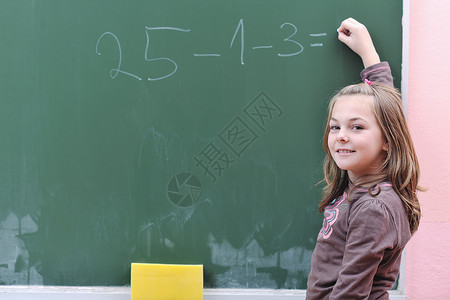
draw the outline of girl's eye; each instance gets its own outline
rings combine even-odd
[[[358,125],[354,125],[352,128],[352,129],[357,130],[362,130],[363,128],[363,127]]]
[[[340,129],[339,126],[334,125],[330,125],[330,130],[339,130]]]

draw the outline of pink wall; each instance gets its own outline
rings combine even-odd
[[[450,1],[436,0],[410,0],[410,24],[408,102],[408,115],[409,123],[421,165],[421,185],[429,189],[426,193],[420,193],[420,199],[423,215],[419,229],[407,247],[406,272],[406,291],[408,300],[416,300],[450,299],[450,116]]]

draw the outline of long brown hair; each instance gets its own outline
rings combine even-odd
[[[328,117],[324,132],[323,147],[326,154],[323,167],[325,185],[323,189],[323,196],[318,208],[322,212],[336,198],[343,194],[349,183],[347,171],[340,169],[332,158],[328,146],[328,135],[330,131],[329,124],[334,106],[339,97],[351,95],[365,95],[373,97],[373,112],[385,139],[389,143],[386,158],[377,175],[373,176],[364,176],[358,180],[354,187],[369,186],[369,191],[378,184],[384,181],[392,183],[393,188],[403,202],[409,219],[411,234],[417,230],[421,215],[421,211],[416,192],[424,190],[418,184],[420,172],[419,164],[408,128],[402,105],[401,94],[396,88],[375,82],[370,85],[363,83],[347,86],[337,93],[330,101],[328,111]]]

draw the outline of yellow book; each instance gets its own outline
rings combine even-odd
[[[131,300],[199,300],[203,299],[203,265],[183,265],[132,263],[131,270]]]

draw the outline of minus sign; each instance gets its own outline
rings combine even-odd
[[[323,45],[323,43],[316,43],[314,44],[310,44],[311,47],[322,47]]]
[[[274,47],[270,45],[268,46],[257,46],[251,48],[253,49],[269,49]]]
[[[194,56],[199,57],[207,56],[208,57],[219,57],[222,55],[218,54],[194,54]]]

